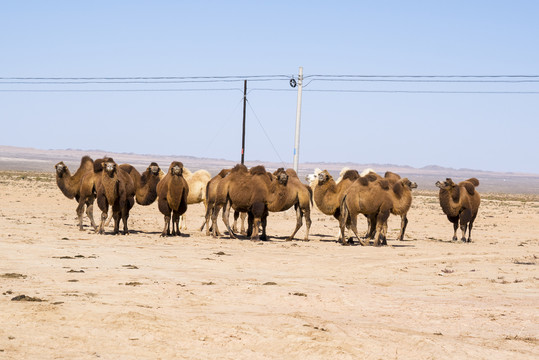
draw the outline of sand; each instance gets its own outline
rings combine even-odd
[[[336,243],[337,221],[314,210],[310,242],[303,242],[304,228],[293,242],[284,241],[295,226],[294,212],[271,213],[268,220],[269,242],[207,237],[197,229],[202,222],[203,205],[191,205],[188,210],[188,229],[182,237],[159,238],[164,223],[155,203],[147,207],[134,205],[129,222],[131,235],[96,235],[87,226],[90,222],[85,218],[85,231],[78,231],[74,201],[64,197],[56,186],[53,175],[23,175],[1,173],[0,182],[0,359],[437,359],[537,359],[539,355],[539,274],[537,267],[539,252],[539,203],[536,198],[484,196],[471,243],[451,242],[452,227],[443,214],[434,193],[415,193],[405,242],[396,241],[400,220],[392,215],[389,227],[389,247],[342,246]],[[361,219],[360,232],[367,228]]]

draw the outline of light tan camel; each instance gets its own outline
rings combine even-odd
[[[206,189],[207,185],[211,178],[210,172],[202,169],[198,170],[193,173],[191,171],[184,167],[183,174],[184,179],[187,181],[189,188],[189,192],[187,200],[188,205],[203,202],[206,208]],[[180,229],[187,230],[186,213],[180,216]]]

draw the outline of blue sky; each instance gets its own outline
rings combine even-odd
[[[240,159],[243,82],[165,84],[12,84],[6,78],[41,77],[169,77],[281,75],[296,76],[301,65],[306,75],[539,75],[539,2],[531,1],[85,1],[24,1],[2,2],[0,14],[0,114],[4,130],[0,132],[0,144],[48,149],[98,149],[117,152]],[[482,92],[539,92],[539,82],[501,83],[332,82],[319,80],[305,81],[302,106],[300,162],[348,162],[408,165],[418,167],[429,165],[485,170],[539,173],[539,94],[489,93],[413,93],[397,91]],[[286,77],[271,81],[248,81],[246,160],[292,162],[297,95]],[[149,90],[183,90],[179,91],[113,91],[109,90]],[[48,90],[44,92],[28,92],[19,90]]]

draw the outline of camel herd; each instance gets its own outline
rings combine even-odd
[[[212,178],[206,170],[200,170],[192,173],[178,161],[173,161],[165,175],[157,163],[152,162],[142,174],[130,164],[119,165],[110,157],[94,160],[85,155],[73,176],[63,161],[55,165],[57,185],[66,197],[76,200],[79,229],[83,231],[83,214],[85,208],[92,227],[98,234],[103,234],[110,219],[114,220],[113,234],[119,234],[120,221],[123,225],[122,234],[129,234],[128,224],[129,212],[135,203],[144,206],[150,205],[157,200],[159,211],[164,215],[164,227],[160,236],[181,235],[181,218],[186,230],[185,215],[188,205],[203,202],[206,208],[205,217],[199,231],[206,229],[206,235],[221,236],[217,221],[220,212],[230,238],[237,238],[237,220],[241,217],[241,232],[254,240],[267,240],[266,227],[269,212],[279,212],[294,208],[296,215],[296,226],[287,240],[292,240],[305,221],[306,228],[304,240],[308,241],[311,224],[311,208],[314,204],[323,213],[335,218],[339,225],[339,242],[344,245],[353,244],[353,238],[346,239],[346,231],[350,229],[361,245],[367,245],[370,238],[375,246],[387,244],[387,222],[390,214],[401,216],[401,226],[398,239],[403,240],[408,222],[407,215],[412,203],[412,191],[418,184],[387,171],[383,177],[369,169],[362,172],[345,168],[336,181],[327,171],[317,170],[306,177],[309,185],[303,183],[293,169],[278,168],[274,173],[269,172],[261,165],[250,168],[239,164],[230,169],[224,169]],[[480,205],[480,196],[475,188],[480,184],[476,177],[456,184],[448,178],[435,184],[440,188],[439,199],[442,209],[454,226],[453,240],[457,240],[457,230],[460,224],[462,241],[471,242],[471,231]],[[367,218],[368,230],[363,237],[357,231],[357,218],[360,213]],[[95,223],[93,216],[93,205],[95,201],[102,212],[99,225]],[[231,210],[234,210],[234,223],[231,228],[229,220]],[[244,219],[248,218],[246,231],[244,225]]]

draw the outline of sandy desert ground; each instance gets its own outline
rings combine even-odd
[[[310,241],[284,241],[296,222],[293,212],[269,214],[267,243],[207,237],[196,229],[202,222],[203,204],[188,207],[188,229],[182,237],[160,238],[163,221],[155,203],[148,207],[134,206],[129,222],[131,235],[96,235],[87,227],[81,233],[76,225],[75,201],[65,198],[57,188],[52,173],[0,172],[0,359],[446,359],[537,359],[539,355],[539,274],[537,267],[539,252],[539,197],[535,195],[484,195],[471,244],[450,241],[453,229],[441,211],[435,192],[415,192],[405,241],[395,241],[400,219],[390,218],[389,247],[340,246],[336,242],[337,222],[314,210]],[[363,221],[360,230],[367,228]]]

